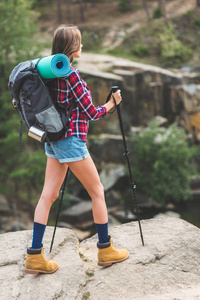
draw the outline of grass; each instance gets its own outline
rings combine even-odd
[[[90,269],[88,268],[86,272],[85,271],[86,275],[88,275],[89,277],[93,277],[95,273],[96,272],[92,269]]]
[[[90,261],[83,253],[79,252],[79,255],[82,260],[86,262],[89,262]]]
[[[85,292],[82,297],[82,300],[86,300],[89,299],[90,295],[90,292]]]

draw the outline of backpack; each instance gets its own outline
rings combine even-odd
[[[66,116],[66,108],[60,104],[54,102],[52,98],[48,87],[46,84],[53,79],[48,80],[42,79],[37,70],[37,65],[42,58],[40,58],[36,65],[30,60],[20,63],[13,69],[9,77],[9,81],[8,86],[13,98],[12,103],[15,109],[17,109],[20,114],[20,120],[21,124],[20,131],[20,151],[22,151],[22,133],[23,119],[28,129],[28,135],[33,138],[41,142],[47,141],[46,142],[59,140],[64,134],[67,128],[67,124],[72,110],[75,106],[75,102],[71,105]]]

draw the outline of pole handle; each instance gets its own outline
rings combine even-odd
[[[113,86],[112,89],[112,93],[114,93],[119,89],[118,86]]]

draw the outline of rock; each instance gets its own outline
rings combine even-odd
[[[146,220],[141,222],[143,232],[145,247],[142,246],[137,222],[133,222],[119,226],[110,228],[110,233],[117,248],[125,247],[129,250],[130,258],[122,263],[116,264],[109,268],[101,269],[96,266],[96,236],[82,242],[80,250],[91,262],[84,265],[92,268],[94,273],[93,280],[88,282],[84,291],[90,293],[90,299],[95,300],[114,300],[118,299],[123,300],[131,299],[138,300],[173,300],[177,299],[186,300],[195,300],[200,299],[200,285],[199,281],[200,271],[199,267],[200,261],[200,230],[196,227],[180,219],[172,218],[167,218],[163,219],[156,219]]]
[[[0,213],[1,215],[6,214],[10,214],[11,212],[11,211],[6,198],[4,195],[0,195]]]
[[[57,228],[53,249],[49,256],[47,248],[50,244],[54,228],[47,226],[44,238],[45,255],[49,259],[55,259],[59,264],[59,268],[56,273],[49,275],[27,275],[22,272],[26,255],[26,248],[31,244],[32,231],[24,231],[4,234],[0,235],[1,252],[0,257],[0,300],[7,300],[40,300],[44,299],[49,300],[57,299],[64,300],[81,300],[85,299],[98,300],[130,300],[173,300],[177,299],[186,300],[200,300],[200,285],[199,281],[200,273],[200,229],[180,219],[174,218],[166,218],[162,219],[141,220],[145,246],[142,246],[137,221],[113,227],[109,230],[116,248],[126,247],[130,254],[130,258],[122,263],[116,264],[106,268],[97,267],[97,235],[85,240],[79,244],[78,240],[72,230],[61,228]]]
[[[80,241],[81,241],[91,236],[92,235],[91,233],[93,232],[89,231],[84,231],[76,228],[72,228],[74,227],[70,224],[63,222],[58,222],[58,227],[64,228],[68,228],[73,230],[73,231],[76,235],[79,240]]]
[[[54,259],[59,263],[60,269],[55,273],[50,275],[27,275],[23,273],[24,263],[26,255],[26,248],[31,245],[32,231],[25,231],[12,233],[8,233],[0,235],[1,252],[0,259],[0,299],[3,300],[13,299],[24,300],[37,300],[68,299],[76,299],[81,289],[85,282],[85,271],[79,253],[78,240],[72,230],[57,228],[53,249],[51,255],[48,255],[48,248],[45,248],[45,256],[49,259]],[[44,245],[50,246],[50,244],[53,232],[53,227],[47,227],[44,239]]]
[[[124,155],[123,157],[124,149],[122,137],[121,135],[107,134],[102,134],[98,136],[90,135],[88,138],[88,144],[89,150],[92,154],[96,163],[101,164],[102,162],[106,163],[110,162],[119,164],[124,162]],[[128,144],[132,142],[129,139]]]
[[[154,216],[154,218],[164,218],[169,217],[180,218],[180,214],[172,211],[168,211],[164,213],[160,213]]]
[[[162,126],[167,124],[168,122],[167,118],[165,118],[161,116],[158,116],[158,115],[154,117],[153,120],[158,126]],[[152,121],[151,119],[150,124]]]
[[[171,99],[172,108],[172,112],[178,116],[179,122],[179,123],[183,122],[185,129],[191,133],[199,142],[200,140],[200,111],[199,113],[200,105],[200,84],[186,84],[184,85],[179,85],[171,87],[170,97]]]
[[[200,177],[198,176],[192,176],[190,179],[190,185],[191,189],[200,189]]]
[[[104,187],[105,192],[106,191],[113,187],[117,182],[120,178],[125,176],[125,169],[124,165],[118,164],[108,163],[103,166],[103,169],[100,174],[100,180]]]
[[[89,86],[92,93],[95,106],[102,105],[104,99],[106,99],[112,85],[118,85],[121,90],[123,100],[120,106],[126,134],[129,132],[132,127],[139,126],[148,126],[149,121],[157,115],[166,118],[172,122],[176,121],[179,117],[179,125],[188,130],[194,137],[198,141],[200,141],[200,113],[198,108],[200,100],[200,75],[198,74],[199,66],[191,72],[185,72],[185,70],[177,70],[171,71],[162,68],[114,57],[113,56],[84,53],[81,60],[78,62],[78,66],[84,77],[90,81]],[[115,113],[103,119],[99,123],[95,122],[95,129],[97,135],[103,132],[111,134],[120,134],[119,124],[117,114]]]
[[[61,212],[60,216],[60,220],[71,224],[80,223],[90,220],[92,220],[93,216],[92,215],[92,201],[83,201]]]
[[[117,207],[113,207],[109,209],[109,213],[113,216],[119,221],[123,223],[132,221],[137,219],[137,216],[135,215],[129,210],[126,212],[120,207],[116,206]]]
[[[9,232],[13,232],[18,231],[26,230],[27,228],[22,222],[18,221],[19,222],[14,222],[11,226],[7,231]]]
[[[107,191],[105,195],[106,203],[108,207],[108,208],[113,206],[120,205],[121,205],[122,200],[121,197],[121,192],[117,191],[119,190],[109,189],[111,190]]]

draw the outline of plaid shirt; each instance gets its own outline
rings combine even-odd
[[[66,132],[64,137],[72,136],[76,136],[86,141],[89,125],[89,121],[97,120],[102,118],[107,115],[107,110],[105,106],[95,107],[92,102],[92,97],[89,89],[85,81],[82,80],[77,69],[71,67],[72,71],[68,77],[56,78],[53,82],[53,95],[54,101],[60,103],[66,107],[66,113],[74,100],[78,106],[72,110],[70,118],[68,122],[68,128]]]

